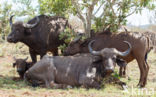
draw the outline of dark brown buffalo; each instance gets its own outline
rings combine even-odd
[[[116,60],[118,60],[119,56],[126,56],[130,53],[131,49],[131,45],[127,42],[126,42],[129,46],[129,47],[126,51],[122,52],[121,52],[114,48],[105,48],[99,51],[94,51],[91,47],[91,46],[94,41],[91,41],[89,44],[89,50],[91,54],[80,54],[72,56],[49,56],[45,55],[42,59],[31,67],[25,74],[25,79],[29,81],[30,79],[34,85],[36,82],[41,81],[44,83],[45,83],[46,87],[50,87],[53,88],[53,87],[57,88],[61,88],[68,85],[75,86],[80,86],[82,85],[86,87],[99,88],[101,79],[106,75],[111,74],[114,70],[116,64]]]
[[[34,64],[31,62],[27,62],[25,61],[29,58],[28,57],[24,59],[16,59],[14,56],[15,63],[13,63],[13,67],[15,68],[16,66],[16,69],[21,79],[25,78],[24,77],[24,73]]]
[[[29,47],[30,56],[31,56],[33,62],[36,62],[37,60],[36,55],[38,55],[38,53],[41,57],[46,54],[47,50],[48,51],[52,52],[54,56],[58,55],[58,46],[64,43],[64,39],[60,40],[59,37],[60,33],[63,33],[64,30],[67,26],[71,28],[69,24],[68,25],[68,20],[63,17],[56,17],[52,16],[40,15],[41,16],[37,16],[29,21],[27,22],[29,23],[24,23],[19,21],[14,23],[12,23],[12,20],[13,16],[10,17],[10,19],[11,33],[8,35],[7,40],[8,42],[13,43],[21,42],[25,44]]]
[[[76,41],[72,41],[69,45],[64,52],[65,55],[73,55],[77,53],[88,53],[89,51],[87,47],[88,43],[92,40],[96,40],[96,41],[93,45],[93,49],[98,50],[100,50],[104,48],[115,48],[120,51],[123,51],[127,49],[129,47],[122,42],[124,41],[128,41],[132,45],[132,49],[131,53],[127,56],[125,57],[121,57],[128,63],[132,61],[134,59],[136,59],[137,62],[140,70],[140,79],[138,85],[138,86],[143,87],[146,85],[148,72],[149,70],[149,66],[145,60],[145,56],[147,55],[147,51],[148,53],[150,47],[149,42],[149,38],[145,36],[141,33],[137,32],[132,33],[128,32],[124,32],[117,34],[105,34],[105,32],[97,34],[93,37],[87,39],[83,41],[76,39]],[[122,68],[120,68],[120,73],[121,77],[123,75]],[[126,68],[125,66],[124,68]]]

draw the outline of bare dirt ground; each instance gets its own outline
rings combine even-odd
[[[30,55],[28,53],[28,48],[24,46],[22,45],[24,44],[17,44],[17,45],[5,43],[0,45],[0,97],[141,97],[156,97],[156,53],[155,55],[152,51],[149,55],[148,58],[148,62],[150,66],[150,70],[149,71],[147,84],[145,88],[141,89],[139,89],[136,85],[138,84],[139,80],[140,72],[137,64],[136,61],[134,61],[128,64],[128,74],[130,78],[123,78],[119,79],[127,83],[128,87],[128,89],[124,91],[125,90],[122,90],[121,86],[112,83],[106,84],[104,82],[104,87],[99,90],[93,89],[76,88],[70,89],[48,89],[40,87],[34,88],[32,87],[28,84],[23,81],[14,81],[13,79],[14,77],[18,77],[18,75],[16,72],[15,68],[12,67],[12,63],[14,62],[13,57],[14,56],[16,56],[18,58],[24,58]],[[118,67],[116,67],[116,71],[118,72]],[[29,56],[29,61],[30,61],[30,57]]]

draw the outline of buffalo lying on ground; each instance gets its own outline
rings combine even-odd
[[[117,34],[111,34],[113,33],[108,34],[106,32],[100,33],[99,33],[94,36],[96,37],[92,37],[87,39],[83,41],[80,40],[80,38],[76,39],[70,43],[68,47],[65,49],[64,54],[65,55],[73,55],[77,53],[88,53],[89,51],[87,47],[88,43],[92,40],[96,40],[96,41],[93,45],[93,49],[98,50],[100,50],[104,48],[115,48],[120,51],[123,51],[127,49],[129,47],[122,42],[124,41],[128,41],[132,45],[132,49],[131,53],[127,56],[126,57],[122,57],[127,63],[131,62],[134,59],[136,59],[137,62],[140,70],[140,79],[138,85],[138,86],[143,87],[146,85],[148,72],[149,70],[149,66],[146,61],[145,63],[145,58],[147,54],[149,51],[150,47],[149,38],[145,36],[141,33],[137,32],[132,33],[128,32],[124,32]],[[125,72],[122,72],[122,68],[120,68],[120,76],[125,75]],[[124,68],[126,68],[125,66]]]
[[[71,28],[71,27],[68,22],[68,20],[63,17],[55,17],[43,15],[39,15],[41,16],[36,16],[36,17],[29,21],[27,22],[29,23],[24,23],[19,21],[14,23],[12,23],[12,20],[13,16],[10,17],[11,34],[10,32],[9,36],[8,34],[7,41],[13,43],[21,42],[25,44],[29,47],[30,56],[31,56],[33,62],[35,63],[37,60],[36,55],[38,55],[38,53],[41,57],[46,54],[47,50],[48,51],[52,52],[54,56],[58,55],[58,46],[59,46],[64,43],[65,43],[64,40],[65,39],[59,40],[59,36],[61,32],[62,34],[64,30],[67,26]]]
[[[17,71],[21,79],[25,78],[24,77],[24,73],[34,64],[31,62],[27,62],[25,61],[29,58],[28,57],[24,59],[16,59],[14,56],[15,63],[13,63],[13,67],[15,68],[16,66],[17,70]]]
[[[96,51],[92,50],[91,45],[94,41],[91,41],[89,44],[89,50],[91,54],[80,54],[72,56],[49,56],[45,55],[40,61],[35,64],[27,71],[26,70],[25,76],[24,76],[27,81],[31,80],[33,84],[36,84],[37,81],[41,81],[45,83],[46,87],[51,87],[51,88],[55,87],[56,88],[60,88],[64,87],[64,89],[67,85],[74,86],[80,86],[82,85],[88,88],[90,87],[93,88],[99,88],[101,79],[106,75],[107,75],[111,74],[114,70],[115,64],[116,66],[116,61],[121,61],[119,58],[119,56],[126,56],[130,53],[131,49],[131,47],[130,43],[126,42],[129,46],[129,47],[126,51],[122,52],[119,51],[114,48],[105,48],[99,51]]]

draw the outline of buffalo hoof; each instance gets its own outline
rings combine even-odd
[[[126,78],[127,76],[123,74],[119,74],[120,77],[122,78]]]
[[[144,88],[145,86],[145,85],[140,83],[136,86],[139,88]]]
[[[126,85],[122,85],[123,90],[127,90],[128,88],[128,86]]]

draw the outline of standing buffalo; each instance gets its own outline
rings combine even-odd
[[[54,56],[58,55],[58,46],[64,43],[64,39],[60,40],[59,39],[60,32],[61,34],[67,26],[71,28],[71,27],[68,22],[68,20],[63,17],[54,17],[50,16],[40,15],[41,16],[36,16],[36,17],[29,21],[27,22],[29,23],[24,23],[19,21],[14,23],[12,23],[12,20],[13,16],[10,17],[10,19],[11,33],[8,35],[7,40],[8,42],[13,43],[21,42],[25,44],[29,47],[30,56],[31,56],[33,62],[36,62],[37,60],[36,55],[38,55],[38,53],[41,57],[46,54],[47,50],[48,51],[52,52]]]
[[[151,32],[148,31],[143,33],[144,34],[148,37],[150,37],[148,38],[152,41],[150,42],[151,44],[151,49],[154,49],[155,54],[156,52],[156,33],[155,32]]]
[[[91,54],[82,54],[71,56],[49,56],[45,55],[42,59],[31,67],[25,74],[25,79],[29,81],[30,80],[34,83],[32,84],[36,84],[37,81],[41,81],[45,83],[46,87],[50,87],[53,88],[53,87],[57,88],[61,88],[68,85],[75,86],[80,86],[82,85],[86,87],[99,88],[101,79],[102,78],[107,74],[111,74],[114,70],[116,63],[120,61],[119,56],[126,56],[130,53],[131,49],[131,47],[130,43],[126,42],[129,46],[129,47],[126,51],[122,52],[121,52],[114,48],[105,48],[99,51],[94,51],[91,47],[91,46],[94,41],[91,41],[88,46],[89,50]]]
[[[120,51],[123,51],[127,49],[129,47],[122,42],[124,41],[128,41],[132,45],[132,49],[131,53],[127,56],[126,57],[122,57],[127,63],[131,62],[134,59],[136,59],[140,70],[140,79],[138,85],[138,86],[143,87],[146,85],[148,72],[149,70],[149,65],[145,61],[145,57],[149,51],[150,47],[149,38],[145,36],[141,33],[136,32],[132,33],[128,32],[124,32],[117,34],[106,34],[106,32],[104,32],[98,34],[93,37],[87,39],[83,41],[79,40],[81,39],[76,39],[76,41],[72,41],[69,45],[64,52],[65,55],[73,55],[77,53],[88,53],[89,51],[87,47],[88,43],[92,40],[96,40],[96,41],[93,45],[93,49],[98,50],[100,50],[104,48],[115,48]],[[122,72],[122,68],[120,68],[120,76],[125,75],[125,72]]]

